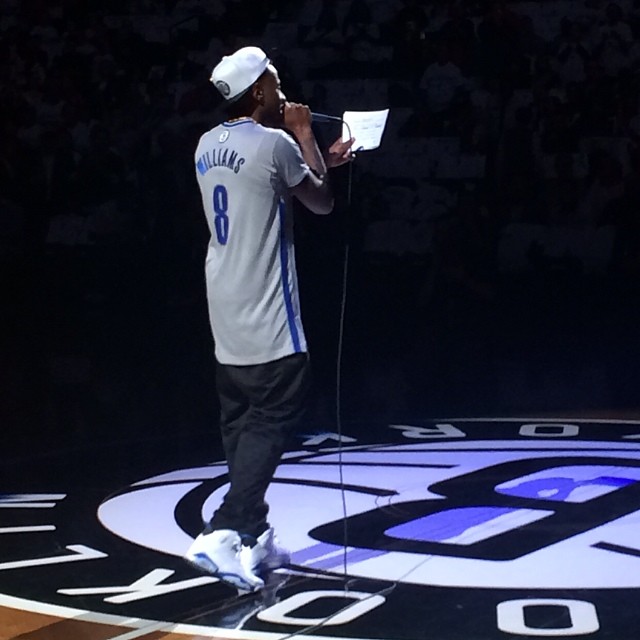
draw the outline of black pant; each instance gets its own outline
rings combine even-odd
[[[220,424],[223,444],[229,468],[230,489],[205,530],[230,529],[256,537],[268,528],[267,517],[268,505],[265,501],[265,494],[292,433],[303,415],[310,383],[308,354],[295,354],[269,363],[247,366],[218,365],[216,373],[221,410]]]

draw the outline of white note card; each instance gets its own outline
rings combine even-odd
[[[347,140],[351,137],[355,138],[353,150],[355,152],[375,149],[379,147],[386,124],[389,109],[374,111],[345,111],[343,115],[343,129],[342,136],[343,140]]]

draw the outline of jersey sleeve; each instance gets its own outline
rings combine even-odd
[[[274,164],[278,175],[284,184],[289,188],[297,186],[308,174],[310,170],[303,158],[300,150],[298,146],[290,136],[284,132],[280,132],[275,142],[273,153]]]

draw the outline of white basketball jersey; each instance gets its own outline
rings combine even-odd
[[[219,125],[201,137],[195,154],[196,172],[208,225],[211,233],[205,265],[208,305],[217,359],[221,364],[248,365],[263,363],[308,350],[301,320],[293,241],[293,220],[288,189],[299,184],[309,172],[296,142],[283,131],[262,126],[249,118]]]

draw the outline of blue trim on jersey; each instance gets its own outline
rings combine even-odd
[[[254,123],[253,119],[244,119],[246,120],[242,120],[233,122],[223,122],[222,125],[226,127],[230,128],[243,125],[245,124]]]
[[[288,324],[295,352],[299,354],[302,350],[300,344],[300,340],[297,326],[295,321],[295,317],[291,295],[288,284],[289,266],[288,247],[285,228],[285,205],[283,200],[281,200],[278,209],[280,220],[280,255],[283,291],[285,303]]]

